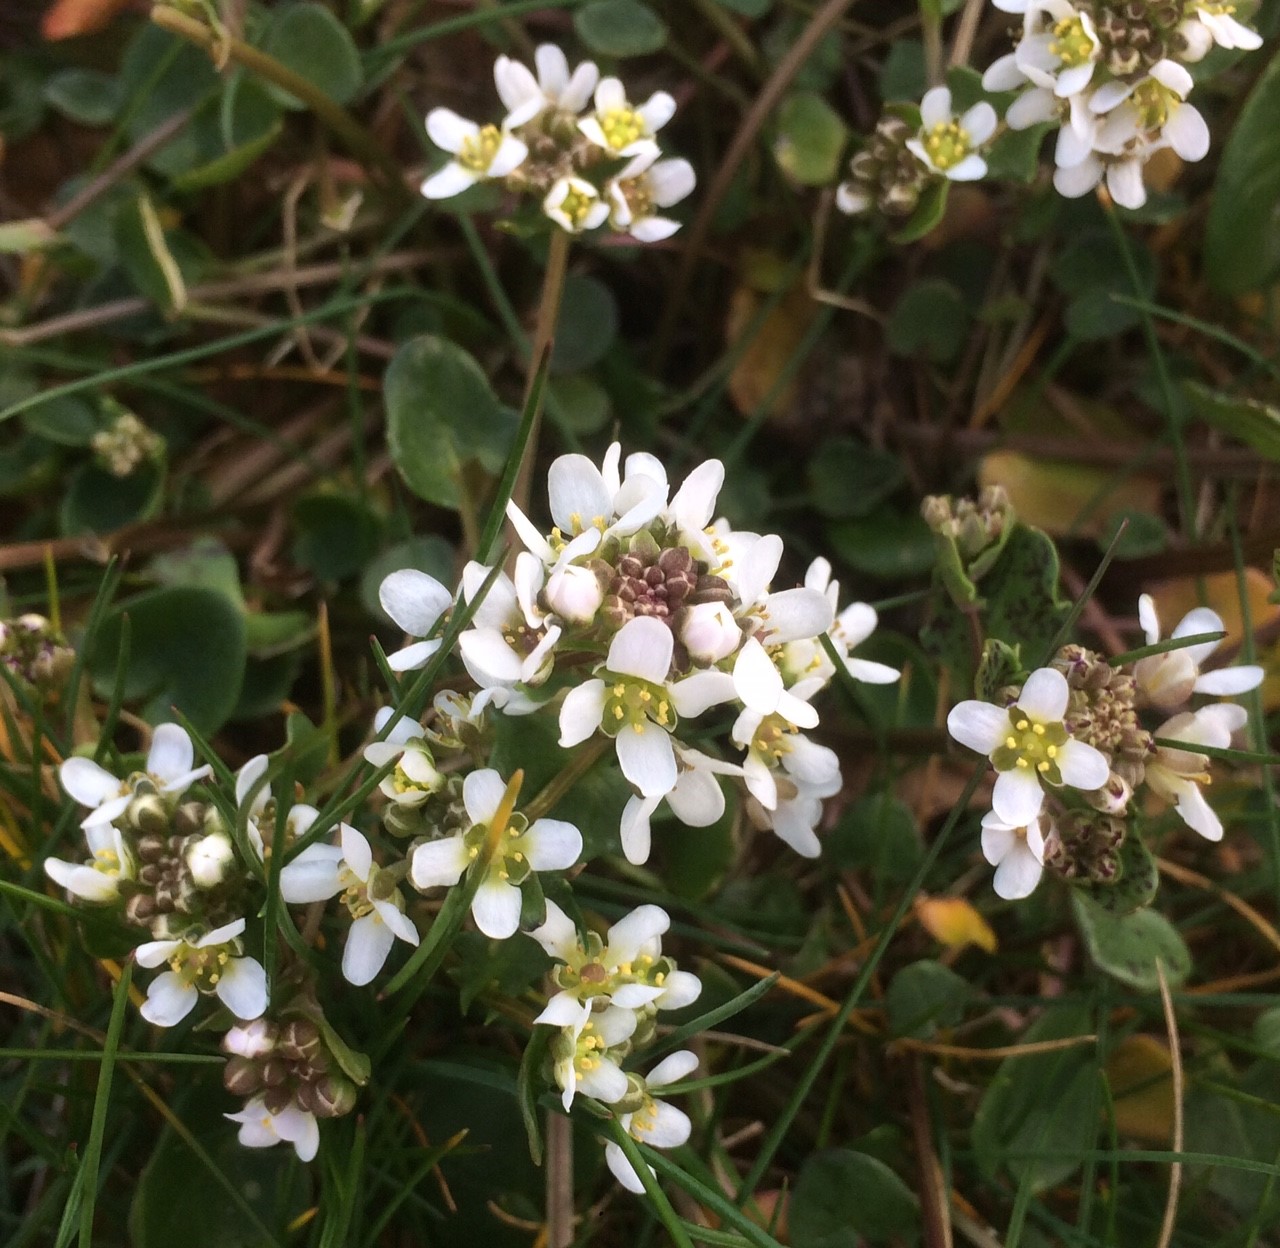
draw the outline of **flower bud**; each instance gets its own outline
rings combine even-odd
[[[276,1026],[265,1018],[259,1018],[252,1021],[234,1026],[223,1036],[221,1047],[229,1054],[248,1059],[265,1057],[276,1048],[278,1034]]]
[[[690,656],[695,662],[708,665],[716,663],[734,653],[741,642],[741,630],[726,606],[716,601],[691,606],[685,615],[680,634]]]
[[[307,1019],[293,1019],[283,1026],[280,1034],[279,1049],[290,1061],[302,1061],[307,1060],[322,1050],[323,1046],[319,1029],[314,1023]]]
[[[185,856],[187,866],[196,885],[203,889],[213,888],[224,881],[235,862],[235,854],[230,838],[223,833],[217,832],[201,837],[188,846]]]
[[[1134,673],[1139,693],[1149,704],[1162,711],[1171,712],[1182,706],[1191,698],[1199,672],[1195,661],[1185,649],[1171,651],[1141,659],[1135,664]]]
[[[266,1088],[262,1095],[263,1103],[267,1111],[273,1115],[281,1113],[294,1102],[294,1093],[286,1084]]]
[[[1124,778],[1113,771],[1105,785],[1095,791],[1083,794],[1086,801],[1093,809],[1109,815],[1123,815],[1127,810],[1132,794],[1132,787]]]
[[[547,605],[551,611],[568,622],[578,624],[588,624],[594,619],[603,601],[603,591],[596,575],[590,568],[576,565],[568,565],[553,572],[547,582],[544,592]]]
[[[353,1083],[340,1075],[328,1074],[315,1083],[311,1084],[310,1109],[319,1118],[335,1118],[350,1113],[354,1108],[357,1101],[357,1091]]]
[[[169,830],[169,813],[164,801],[158,794],[152,793],[135,798],[125,812],[125,820],[143,834],[163,835]]]
[[[258,1092],[262,1087],[262,1073],[260,1067],[253,1061],[246,1057],[234,1056],[226,1064],[223,1074],[223,1083],[227,1091],[236,1096],[249,1097]]]

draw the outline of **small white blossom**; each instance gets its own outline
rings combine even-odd
[[[989,756],[998,773],[993,794],[993,809],[1000,819],[1014,828],[1027,826],[1038,817],[1044,798],[1043,785],[1065,785],[1089,792],[1103,787],[1111,773],[1107,757],[1092,746],[1071,737],[1063,721],[1069,698],[1069,687],[1063,674],[1052,668],[1042,668],[1030,674],[1014,706],[1006,708],[975,700],[963,701],[950,711],[947,723],[949,732],[956,740],[979,753]]]
[[[1145,778],[1150,788],[1161,797],[1174,804],[1178,814],[1188,826],[1210,841],[1222,840],[1224,830],[1221,821],[1205,799],[1200,787],[1210,783],[1209,758],[1193,749],[1197,744],[1225,750],[1230,746],[1232,735],[1243,727],[1248,715],[1242,707],[1228,702],[1205,706],[1194,713],[1184,712],[1169,719],[1155,732],[1155,737],[1187,743],[1187,751],[1161,745],[1146,763]]]
[[[480,126],[445,108],[435,108],[426,117],[426,127],[431,140],[455,158],[421,184],[421,194],[430,199],[443,199],[455,196],[478,182],[491,178],[503,178],[515,170],[528,156],[528,148],[522,141],[493,125]]]
[[[280,895],[291,905],[325,901],[340,893],[353,921],[345,944],[342,969],[345,980],[360,987],[372,981],[384,966],[396,937],[416,947],[420,940],[416,927],[403,911],[403,899],[398,889],[377,881],[370,843],[358,830],[344,823],[339,826],[341,846],[318,843],[308,846],[280,870]]]
[[[622,1098],[628,1090],[628,1081],[617,1060],[609,1051],[625,1043],[635,1032],[638,1020],[634,1010],[611,1006],[599,1011],[593,1010],[590,1002],[579,1003],[563,998],[539,1016],[539,1023],[562,1027],[562,1032],[553,1045],[553,1075],[562,1092],[562,1106],[568,1113],[577,1092],[605,1103],[613,1103]]]
[[[570,234],[578,234],[597,228],[609,218],[610,206],[593,184],[578,176],[568,175],[557,179],[543,201],[543,211],[550,220]]]
[[[1263,40],[1258,32],[1242,24],[1235,16],[1238,7],[1233,3],[1202,1],[1188,5],[1188,16],[1178,30],[1187,40],[1189,47],[1182,55],[1182,59],[1192,61],[1201,59],[1214,43],[1223,48],[1251,51],[1261,47]]]
[[[992,884],[997,895],[1007,900],[1023,899],[1033,892],[1042,876],[1045,844],[1038,817],[1025,826],[1012,826],[992,811],[982,818],[981,848],[986,861],[997,868]]]
[[[253,1020],[266,1010],[268,999],[265,969],[257,960],[243,954],[240,938],[246,927],[245,919],[238,919],[192,940],[185,938],[147,942],[136,948],[135,955],[138,964],[149,969],[168,963],[169,969],[152,981],[141,1011],[143,1017],[156,1026],[166,1027],[176,1025],[193,1009],[201,993],[215,993],[238,1019]]]
[[[270,808],[273,797],[271,784],[261,782],[269,767],[269,757],[263,754],[250,758],[236,774],[235,793],[237,809],[243,809],[248,802],[246,829],[250,844],[259,861],[265,862],[270,856],[269,844],[273,840],[275,831],[275,814]],[[284,823],[286,845],[305,834],[319,816],[319,811],[313,805],[298,803],[288,808]]]
[[[118,899],[120,883],[135,878],[137,866],[120,831],[108,823],[84,828],[91,858],[85,863],[73,863],[50,857],[44,860],[44,870],[51,879],[74,896],[92,903],[111,903]]]
[[[90,814],[80,823],[86,829],[110,823],[127,809],[134,797],[133,777],[121,780],[88,758],[74,756],[61,763],[59,777],[66,792],[81,805],[91,808]],[[162,794],[177,797],[196,781],[210,774],[211,766],[194,767],[194,748],[188,734],[179,724],[165,723],[156,727],[144,769],[146,776]]]
[[[974,181],[986,176],[987,164],[976,152],[995,133],[997,118],[994,109],[985,102],[980,102],[958,117],[953,113],[950,89],[937,86],[925,94],[921,103],[922,127],[916,138],[907,141],[907,148],[930,170],[954,181]]]
[[[644,1088],[642,1106],[633,1112],[621,1115],[619,1121],[624,1130],[634,1139],[655,1148],[668,1149],[682,1146],[690,1137],[692,1124],[684,1112],[655,1096],[655,1091],[679,1082],[695,1071],[699,1063],[698,1055],[688,1050],[681,1050],[671,1054],[656,1065],[643,1079]],[[644,1184],[618,1144],[611,1141],[606,1146],[605,1154],[608,1167],[620,1184],[631,1192],[638,1194],[644,1192]]]
[[[382,739],[364,746],[363,755],[369,765],[380,768],[395,760],[396,766],[379,782],[380,791],[398,805],[413,808],[421,805],[445,786],[445,777],[437,768],[430,747],[424,737],[422,725],[408,716],[401,716],[390,728]],[[376,714],[373,728],[380,734],[395,713],[392,707],[383,707]]]
[[[668,238],[679,229],[679,223],[658,214],[655,210],[669,208],[687,197],[695,188],[696,178],[690,162],[682,159],[658,160],[658,150],[654,149],[637,153],[606,186],[606,196],[610,204],[610,224],[617,231],[628,234],[640,242],[655,242]]]
[[[678,777],[674,788],[664,795],[651,797],[631,796],[622,814],[620,834],[623,851],[628,861],[638,866],[648,861],[651,845],[651,818],[661,802],[666,801],[672,812],[685,826],[697,828],[710,826],[720,819],[725,809],[724,793],[714,777],[718,775],[743,776],[743,768],[684,746],[672,739],[677,761]]]
[[[548,110],[577,115],[589,103],[599,77],[598,67],[590,60],[580,64],[570,73],[566,55],[557,45],[543,44],[535,49],[534,58],[537,77],[523,64],[504,55],[497,57],[494,69],[495,84],[501,101],[508,111],[503,123],[504,130],[513,130],[533,120]]]
[[[379,586],[379,602],[386,613],[406,635],[422,639],[387,655],[387,662],[391,670],[398,672],[421,669],[439,649],[442,640],[428,637],[442,617],[453,605],[453,594],[433,577],[416,569],[401,569],[386,576]]]
[[[495,769],[483,769],[468,773],[463,786],[463,801],[471,827],[466,831],[423,843],[414,850],[411,865],[411,880],[420,889],[455,886],[476,863],[483,862],[484,877],[475,891],[471,909],[477,927],[491,939],[506,939],[518,931],[522,900],[519,886],[531,872],[566,870],[580,858],[583,844],[579,829],[564,821],[542,818],[529,825],[522,815],[511,811],[504,828],[493,826],[508,787]]]
[[[275,1114],[268,1110],[262,1098],[255,1098],[247,1103],[241,1112],[223,1114],[226,1119],[241,1124],[237,1139],[242,1146],[253,1148],[265,1148],[283,1142],[291,1143],[300,1161],[307,1162],[313,1160],[318,1150],[319,1142],[318,1124],[315,1115],[291,1104]]]
[[[1222,644],[1216,640],[1196,644],[1140,659],[1135,665],[1134,674],[1140,691],[1147,701],[1160,710],[1169,711],[1186,703],[1194,693],[1222,696],[1238,695],[1258,687],[1264,678],[1263,668],[1255,665],[1242,665],[1201,672],[1202,663]],[[1200,607],[1188,612],[1173,630],[1172,639],[1225,631],[1223,619],[1211,609]],[[1150,595],[1144,594],[1139,599],[1139,618],[1148,645],[1156,645],[1161,639],[1160,626],[1154,602]]]
[[[673,117],[676,107],[674,99],[665,92],[656,92],[642,105],[634,106],[628,102],[623,84],[617,78],[610,77],[600,80],[594,94],[595,113],[579,121],[578,128],[591,142],[617,157],[631,157],[654,148],[653,135]]]
[[[473,614],[470,627],[459,636],[459,652],[467,671],[482,689],[515,689],[517,685],[533,686],[546,680],[553,668],[555,647],[562,633],[561,626],[546,616],[536,602],[544,580],[544,570],[538,559],[523,551],[516,561],[514,582],[501,572]],[[475,599],[491,570],[472,561],[463,572],[463,593],[468,604]],[[504,709],[513,714],[515,709],[504,701]]]
[[[212,889],[224,881],[235,863],[235,851],[230,838],[225,832],[215,831],[199,838],[185,850],[185,859],[193,881],[199,888]]]

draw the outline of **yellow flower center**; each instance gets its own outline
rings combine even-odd
[[[613,150],[618,151],[646,136],[647,127],[642,117],[634,110],[628,106],[621,106],[607,111],[599,116],[600,125],[607,142]]]
[[[224,944],[199,948],[183,943],[169,960],[169,966],[180,978],[184,984],[195,987],[203,992],[211,992],[220,980],[233,954],[231,944]]]
[[[1140,127],[1149,130],[1158,130],[1165,125],[1171,113],[1181,101],[1177,95],[1157,80],[1148,78],[1136,87],[1131,97],[1131,101],[1138,113]]]
[[[752,740],[750,749],[770,762],[777,762],[786,754],[791,752],[790,736],[799,732],[796,727],[777,714],[772,714],[763,719]]]
[[[607,734],[612,735],[625,726],[629,726],[642,733],[650,721],[668,730],[674,726],[674,719],[665,689],[634,677],[613,677],[613,683],[607,687],[602,727]]]
[[[476,135],[466,137],[456,155],[457,162],[464,167],[480,174],[487,172],[502,142],[502,135],[496,126],[491,124],[483,127]]]
[[[570,187],[560,205],[560,209],[571,222],[575,228],[581,227],[589,214],[596,198],[574,187]]]
[[[121,862],[119,856],[114,850],[105,848],[96,850],[92,864],[93,869],[109,877],[118,877],[121,871]]]
[[[925,133],[923,145],[936,169],[945,171],[961,163],[972,151],[970,134],[955,120],[936,124]]]
[[[1065,67],[1078,67],[1089,63],[1093,58],[1097,45],[1085,27],[1082,16],[1077,15],[1059,20],[1053,27],[1052,32],[1054,37],[1049,46],[1050,52],[1060,60]]]

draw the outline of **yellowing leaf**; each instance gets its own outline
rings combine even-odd
[[[1134,477],[1119,480],[1112,471],[1057,461],[1034,459],[1014,451],[996,451],[985,456],[979,467],[979,482],[984,487],[999,484],[1005,487],[1020,519],[1053,535],[1071,534],[1098,538],[1110,530],[1112,519],[1126,512],[1157,512],[1161,487],[1157,481]]]
[[[1172,1064],[1168,1049],[1163,1042],[1146,1035],[1132,1035],[1121,1041],[1112,1053],[1106,1065],[1106,1076],[1112,1093],[1117,1129],[1121,1136],[1167,1146],[1173,1137],[1174,1093],[1171,1074]]]
[[[970,902],[962,898],[929,898],[921,896],[915,901],[915,911],[917,919],[929,934],[952,950],[958,950],[972,944],[991,954],[997,950],[997,938],[991,926]]]
[[[748,415],[759,409],[777,385],[783,372],[793,359],[816,313],[816,305],[802,286],[798,285],[787,292],[767,315],[736,364],[728,383],[730,397],[740,413]],[[750,286],[741,284],[732,295],[725,334],[730,345],[735,344],[748,332],[768,297]],[[771,414],[785,409],[791,402],[797,383],[793,376],[773,394],[768,407]]]

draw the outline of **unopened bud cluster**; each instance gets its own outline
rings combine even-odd
[[[162,458],[165,448],[165,440],[141,421],[134,413],[121,409],[109,427],[94,434],[91,443],[91,448],[99,464],[115,477],[123,478],[132,475],[142,464]]]
[[[14,678],[26,686],[41,690],[53,691],[65,680],[74,664],[75,654],[62,635],[45,616],[30,613],[0,621],[0,661]]]

